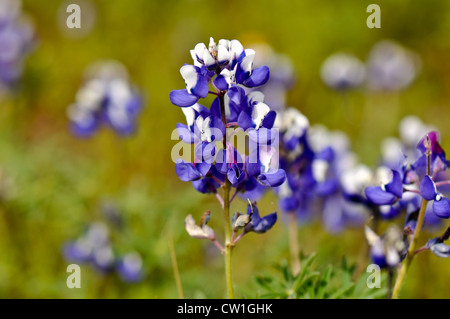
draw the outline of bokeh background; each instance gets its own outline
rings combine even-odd
[[[187,183],[181,182],[176,175],[170,153],[175,142],[170,137],[176,123],[185,121],[182,112],[168,100],[169,91],[185,86],[178,69],[185,63],[192,63],[189,51],[199,42],[209,42],[209,37],[241,40],[245,48],[257,43],[268,44],[275,52],[285,54],[292,60],[297,79],[287,97],[288,105],[298,108],[313,124],[320,123],[348,134],[361,161],[374,168],[380,156],[380,142],[385,137],[398,134],[398,123],[406,115],[414,114],[440,130],[443,148],[450,147],[449,115],[450,111],[450,1],[376,1],[381,7],[381,29],[369,29],[366,25],[368,1],[343,0],[339,1],[236,0],[220,1],[184,0],[87,1],[89,10],[84,12],[83,2],[71,1],[82,5],[82,17],[87,14],[93,21],[92,28],[76,34],[65,29],[59,18],[68,3],[61,1],[23,1],[23,10],[33,21],[36,37],[34,48],[26,59],[22,80],[14,93],[0,98],[0,158],[2,199],[0,217],[0,298],[178,298],[170,254],[170,242],[173,242],[185,296],[191,298],[225,298],[222,257],[210,243],[190,238],[184,230],[184,218],[188,213],[198,217],[209,208],[212,212],[211,227],[223,238],[220,207],[213,196],[199,194]],[[70,134],[67,110],[82,82],[84,69],[91,63],[103,59],[116,59],[125,65],[133,82],[144,96],[144,106],[138,118],[136,135],[121,139],[106,127],[90,138],[80,139]],[[347,95],[347,108],[343,109],[341,95],[323,85],[320,76],[321,63],[336,50],[350,52],[365,61],[373,44],[382,39],[392,39],[421,56],[421,72],[407,89],[394,92],[370,92],[362,88]],[[109,226],[115,254],[138,251],[143,261],[144,279],[137,283],[125,283],[115,274],[104,275],[88,265],[82,265],[82,288],[69,290],[66,286],[68,262],[62,253],[64,244],[79,237],[90,223],[100,221]],[[256,297],[254,276],[265,272],[289,255],[285,224],[281,218],[272,231],[262,235],[249,234],[234,251],[234,280],[239,297]],[[318,222],[300,227],[300,248],[307,254],[318,251],[317,264],[338,264],[344,255],[351,263],[358,260],[365,239],[362,228],[348,229],[339,234],[327,234]],[[425,252],[412,264],[401,297],[426,298],[449,298],[450,262]],[[122,227],[114,227],[103,214],[105,203],[116,208],[122,218]],[[263,215],[278,210],[275,195],[268,193],[259,207]],[[236,201],[231,210],[244,212],[245,202]]]

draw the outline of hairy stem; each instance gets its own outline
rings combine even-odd
[[[224,192],[223,205],[224,210],[225,230],[225,249],[224,253],[225,261],[225,273],[228,296],[230,299],[234,299],[234,293],[232,279],[232,254],[233,244],[231,239],[232,233],[230,218],[230,196],[231,184],[226,177],[223,188]],[[225,126],[227,125],[226,118],[225,109],[225,105],[224,96],[225,92],[220,92],[219,97],[220,106],[221,112],[221,119]],[[223,147],[225,153],[227,149],[227,137],[225,132],[223,139]]]
[[[392,299],[397,299],[399,295],[404,279],[409,268],[411,263],[415,256],[415,249],[418,238],[423,224],[425,213],[426,207],[428,202],[427,200],[423,200],[418,219],[413,239],[411,240],[407,255],[402,265],[397,278],[392,295]]]

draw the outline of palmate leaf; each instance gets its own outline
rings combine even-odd
[[[327,287],[328,284],[331,278],[333,271],[332,267],[331,265],[327,266],[327,267],[317,283],[316,293],[315,298],[319,299],[323,299],[325,295]]]
[[[355,285],[354,283],[350,282],[349,282],[341,288],[336,291],[337,292],[332,293],[329,297],[329,299],[338,299],[343,296],[351,290]]]
[[[317,254],[313,253],[307,257],[303,260],[301,261],[302,267],[300,272],[297,276],[294,281],[293,286],[294,291],[298,291],[300,287],[306,283],[308,282],[305,278],[306,276],[309,280],[310,279],[320,274],[321,273],[315,272],[312,275],[310,272],[310,267],[312,263],[315,259]]]
[[[383,288],[376,288],[370,289],[366,284],[369,273],[363,273],[355,282],[352,278],[356,269],[356,265],[349,265],[344,257],[340,267],[334,267],[330,265],[323,267],[317,267],[313,264],[316,257],[315,253],[308,256],[301,256],[301,271],[295,276],[293,275],[286,260],[274,267],[276,271],[273,275],[256,276],[257,286],[263,291],[260,295],[261,298],[278,298],[301,299],[361,299],[382,298],[386,297],[387,291],[385,283],[387,282],[387,275],[383,273],[381,283]]]

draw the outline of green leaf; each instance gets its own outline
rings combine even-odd
[[[312,272],[302,278],[302,280],[297,280],[293,288],[294,291],[298,292],[301,287],[306,284],[311,280],[319,276],[320,276],[320,272],[316,271],[314,272]]]
[[[341,288],[332,294],[330,295],[329,299],[337,299],[341,297],[341,296],[345,294],[352,289],[355,285],[354,283],[348,283]]]
[[[288,298],[307,299],[316,298],[318,299],[329,298],[333,299],[344,298],[358,299],[363,298],[382,298],[386,296],[387,288],[375,288],[371,289],[367,287],[366,282],[368,274],[364,273],[355,280],[353,278],[356,267],[347,263],[345,257],[337,268],[331,265],[323,266],[315,266],[313,261],[317,258],[314,253],[306,257],[301,256],[301,270],[297,276],[293,276],[286,260],[275,266],[276,273],[272,275],[256,276],[256,283],[262,288],[261,298]],[[387,276],[384,272],[382,275],[382,287],[386,287]]]

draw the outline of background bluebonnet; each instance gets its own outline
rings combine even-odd
[[[14,88],[22,76],[24,61],[25,57],[30,53],[34,46],[35,40],[35,34],[34,27],[30,19],[22,12],[21,1],[17,0],[1,0],[0,3],[0,95]]]
[[[81,137],[87,137],[91,136],[98,130],[101,125],[106,124],[121,136],[127,136],[135,132],[136,126],[136,118],[142,106],[142,98],[135,87],[129,81],[127,72],[125,68],[120,62],[114,61],[105,61],[95,63],[88,67],[85,73],[85,81],[76,94],[75,102],[69,106],[68,115],[71,122],[71,130],[74,135]]]

